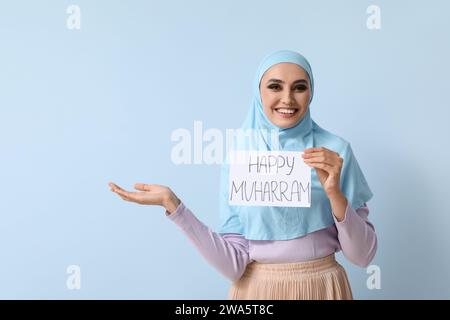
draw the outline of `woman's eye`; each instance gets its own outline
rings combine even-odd
[[[300,91],[305,91],[307,88],[307,86],[303,85],[299,85],[301,86],[297,86],[296,85],[295,90]],[[282,88],[278,85],[274,84],[267,87],[270,89],[273,90],[279,90]]]
[[[303,86],[298,86],[297,85],[296,90],[303,91],[307,89],[307,87],[302,85]]]

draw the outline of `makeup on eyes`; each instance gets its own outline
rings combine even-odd
[[[303,91],[308,89],[307,83],[306,80],[300,79],[301,80],[296,80],[292,85],[293,88],[297,90],[297,89]],[[268,81],[267,88],[269,89],[273,89],[277,90],[277,89],[281,88],[280,83],[284,83],[284,81],[277,79],[271,79]],[[298,83],[301,83],[301,85],[298,85]]]

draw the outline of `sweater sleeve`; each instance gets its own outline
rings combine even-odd
[[[334,215],[333,215],[338,233],[338,238],[343,253],[346,258],[353,263],[362,267],[367,267],[375,255],[377,248],[377,238],[373,224],[369,222],[368,218],[369,210],[366,204],[356,210],[348,203],[343,221],[338,222]]]
[[[177,225],[196,247],[200,253],[209,263],[230,280],[234,281],[240,278],[244,272],[247,264],[250,262],[249,255],[249,245],[248,241],[243,235],[235,233],[229,233],[221,234],[214,232],[204,224],[185,206],[183,202],[182,201],[173,213],[165,212],[167,217],[173,221]]]

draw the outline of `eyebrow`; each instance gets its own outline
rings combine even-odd
[[[279,83],[283,83],[285,82],[279,79],[276,79],[272,78],[267,81],[267,83],[272,82]],[[308,83],[307,80],[303,79],[298,79],[293,82],[293,84],[302,83],[306,83],[306,84]]]

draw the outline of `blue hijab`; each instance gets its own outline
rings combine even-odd
[[[359,208],[372,197],[372,193],[353,153],[350,144],[343,139],[321,128],[311,119],[309,106],[303,118],[292,128],[281,128],[271,123],[264,113],[259,87],[262,76],[270,67],[278,63],[286,62],[296,64],[305,70],[309,77],[311,92],[310,103],[314,92],[314,83],[312,71],[309,62],[299,53],[286,50],[280,50],[272,53],[265,57],[259,67],[253,85],[253,101],[241,129],[246,132],[252,132],[252,138],[246,141],[239,135],[232,141],[230,150],[248,150],[271,151],[277,150],[302,152],[306,148],[322,146],[339,153],[344,160],[340,181],[341,190],[353,208]],[[312,232],[326,228],[334,223],[330,202],[317,176],[315,168],[311,170],[311,207],[246,206],[228,205],[229,162],[227,157],[221,167],[220,204],[220,212],[221,226],[218,233],[238,233],[244,235],[246,239],[255,240],[287,240],[302,236]]]

